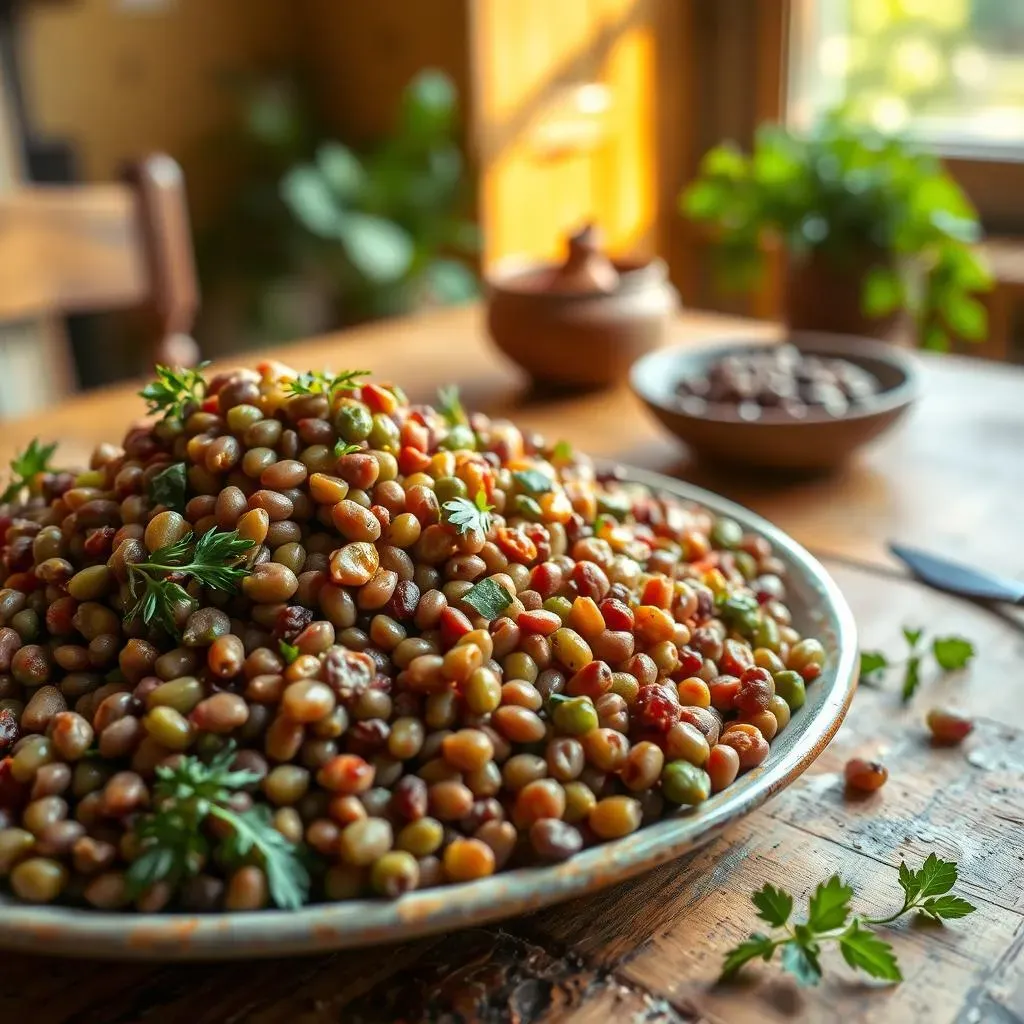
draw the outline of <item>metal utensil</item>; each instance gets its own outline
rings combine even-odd
[[[975,569],[928,552],[891,542],[888,547],[892,554],[904,562],[921,581],[935,588],[974,600],[1005,602],[1017,605],[1024,605],[1024,583]]]

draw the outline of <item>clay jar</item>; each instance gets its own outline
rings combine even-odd
[[[496,274],[488,280],[487,327],[497,347],[527,372],[539,384],[558,387],[589,388],[612,386],[627,379],[629,367],[641,356],[662,344],[679,302],[677,293],[668,281],[666,264],[660,260],[611,260],[601,252],[598,232],[590,225],[568,239],[568,256],[561,266],[539,265]]]

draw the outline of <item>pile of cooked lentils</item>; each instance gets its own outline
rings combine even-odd
[[[765,539],[707,511],[596,470],[588,458],[503,421],[465,412],[454,389],[443,389],[435,406],[411,404],[397,386],[374,382],[365,372],[303,373],[271,362],[258,369],[215,374],[161,367],[141,394],[151,415],[118,445],[100,445],[82,472],[59,468],[59,454],[35,440],[16,460],[0,509],[0,885],[25,902],[61,901],[106,910],[243,911],[380,895],[478,879],[512,868],[555,862],[707,800],[763,761],[825,662],[823,645],[792,627],[780,564]]]

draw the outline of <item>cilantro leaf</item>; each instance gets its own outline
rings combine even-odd
[[[300,655],[300,648],[287,642],[282,638],[278,644],[280,653],[288,665],[292,664]]]
[[[149,485],[149,497],[156,504],[163,505],[174,511],[183,512],[186,504],[187,474],[185,463],[179,462],[170,465],[152,478]]]
[[[822,972],[816,949],[810,946],[806,946],[794,941],[783,944],[781,957],[783,969],[793,975],[800,986],[805,987],[817,985],[821,978]]]
[[[733,977],[743,965],[754,959],[760,957],[766,962],[771,959],[776,945],[769,937],[759,933],[755,933],[727,953],[721,970],[720,980],[727,980]]]
[[[846,931],[838,937],[841,952],[844,959],[851,967],[862,970],[872,977],[897,982],[902,980],[902,974],[898,965],[891,945],[854,920]]]
[[[824,883],[819,884],[810,899],[808,925],[813,931],[822,932],[841,927],[845,922],[850,913],[850,901],[853,895],[853,889],[844,883],[836,873]]]
[[[860,651],[860,677],[862,682],[869,683],[878,682],[880,676],[889,666],[889,661],[885,654],[879,651]]]
[[[11,481],[0,497],[0,503],[8,503],[19,498],[24,488],[30,487],[35,476],[42,472],[51,471],[50,460],[57,447],[57,442],[41,446],[38,438],[33,438],[24,451],[18,454],[10,461]]]
[[[943,670],[950,671],[961,669],[967,665],[975,655],[975,649],[972,643],[963,637],[955,636],[946,636],[933,639],[932,651],[936,661]]]
[[[977,908],[968,901],[960,897],[950,894],[927,899],[918,909],[936,919],[955,919],[963,917],[975,912]]]
[[[908,658],[905,667],[901,696],[903,702],[909,701],[920,685],[920,656],[914,655]]]
[[[438,388],[437,396],[438,400],[437,410],[450,426],[468,425],[469,420],[465,410],[462,405],[458,385],[450,384]]]
[[[545,474],[539,471],[530,469],[512,472],[512,478],[521,490],[531,495],[541,495],[552,491],[553,487],[552,480]]]
[[[461,535],[475,531],[485,534],[490,530],[492,519],[490,513],[493,507],[487,503],[485,492],[479,490],[474,501],[462,497],[449,500],[442,505],[442,510],[448,524],[454,527]]]
[[[912,629],[905,626],[902,630],[903,635],[908,645],[912,651],[916,648],[924,632],[923,628]]]
[[[780,927],[786,924],[792,911],[793,903],[792,897],[788,893],[769,884],[765,884],[763,888],[752,896],[752,901],[758,910],[758,916],[775,927]]]
[[[475,585],[462,597],[462,601],[469,605],[481,615],[490,621],[498,617],[512,602],[512,598],[508,591],[490,578],[485,578]]]

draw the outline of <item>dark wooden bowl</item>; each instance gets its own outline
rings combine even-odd
[[[718,343],[706,346],[660,349],[639,360],[631,370],[631,386],[657,418],[703,460],[792,472],[821,472],[838,466],[854,452],[893,425],[917,397],[919,384],[916,361],[910,353],[884,343],[854,336],[796,332],[785,339],[808,354],[842,358],[870,372],[882,383],[881,391],[840,418],[813,411],[806,419],[767,418],[755,421],[742,420],[731,407],[710,407],[699,415],[686,412],[680,405],[675,389],[681,380],[702,373],[711,363],[728,354],[738,354],[761,346],[755,342]]]

